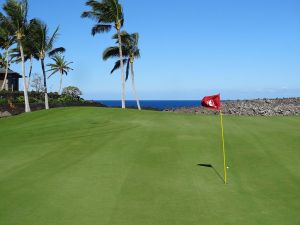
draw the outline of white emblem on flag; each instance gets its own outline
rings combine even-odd
[[[210,100],[207,102],[208,106],[213,107],[215,107],[214,101],[212,100]]]

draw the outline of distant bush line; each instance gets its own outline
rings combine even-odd
[[[15,92],[1,91],[0,94],[0,105],[13,104],[17,104],[24,103],[24,93],[22,92]],[[78,96],[73,96],[64,94],[60,95],[56,92],[51,92],[53,93],[48,93],[49,101],[51,103],[85,103],[86,101]],[[37,92],[31,91],[33,92],[29,92],[29,102],[32,103],[43,103],[45,94],[42,92]]]

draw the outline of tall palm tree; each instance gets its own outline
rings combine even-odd
[[[32,30],[34,31],[34,35],[35,35],[34,39],[36,40],[35,43],[34,49],[36,49],[35,58],[39,60],[41,63],[42,70],[43,74],[44,82],[45,105],[45,109],[49,109],[48,93],[47,86],[47,80],[45,66],[45,60],[46,56],[50,57],[58,53],[61,53],[65,51],[64,47],[54,48],[53,46],[58,36],[59,27],[57,27],[53,34],[50,37],[48,34],[48,26],[43,22],[37,19],[33,19],[35,20],[32,20],[33,26]]]
[[[31,79],[33,64],[33,60],[35,55],[38,51],[36,48],[37,36],[35,33],[35,19],[34,19],[32,20],[31,20],[28,26],[27,33],[26,37],[25,37],[23,45],[24,57],[25,62],[29,60],[30,62],[29,70],[26,88],[27,88],[27,92],[29,90]],[[15,48],[11,50],[11,56],[13,60],[13,63],[18,63],[22,61],[21,56],[21,54],[18,48]]]
[[[27,41],[25,42],[24,51],[24,56],[25,62],[29,60],[30,63],[28,75],[27,83],[26,87],[28,91],[29,90],[31,79],[33,64],[33,60],[35,51],[33,49],[31,44],[34,42]]]
[[[8,23],[11,28],[13,32],[20,50],[22,61],[22,73],[24,90],[25,108],[25,112],[31,112],[30,108],[27,89],[26,87],[25,64],[23,48],[23,42],[26,35],[28,23],[27,24],[28,5],[28,1],[26,0],[8,0],[4,3],[3,8],[4,13],[5,11],[6,17],[2,14],[0,16],[1,23],[5,22],[7,25]]]
[[[122,89],[122,108],[125,108],[125,81],[124,68],[122,48],[121,33],[121,29],[124,23],[124,17],[122,5],[119,2],[119,0],[90,0],[85,3],[92,9],[90,11],[86,11],[82,13],[82,18],[89,18],[93,19],[97,21],[96,25],[92,29],[92,35],[99,33],[109,32],[113,27],[116,29],[119,41],[119,53],[121,73]]]
[[[10,25],[6,19],[7,18],[2,18],[4,19],[0,19],[1,20],[0,25],[0,48],[4,49],[5,51],[5,55],[4,59],[5,65],[4,63],[3,68],[5,68],[5,74],[2,86],[1,85],[0,90],[1,92],[4,88],[6,84],[7,80],[8,71],[10,59],[9,54],[10,47],[14,44],[15,39]]]
[[[50,71],[52,72],[50,76],[47,78],[49,78],[56,73],[59,72],[61,76],[60,77],[60,84],[59,93],[61,96],[62,86],[62,81],[64,73],[67,77],[68,72],[71,70],[73,70],[69,65],[73,63],[74,62],[67,62],[65,59],[65,57],[58,54],[56,55],[55,55],[50,59],[52,59],[54,63],[48,64],[46,65],[51,68],[47,71],[51,72]]]
[[[138,47],[139,38],[139,34],[137,33],[128,34],[127,32],[122,32],[121,35],[122,45],[122,49],[124,57],[124,61],[123,59],[124,64],[127,64],[126,71],[126,82],[129,76],[129,71],[131,71],[131,77],[133,93],[136,99],[138,109],[141,110],[141,108],[139,98],[136,90],[135,83],[134,63],[135,59],[139,58],[140,56],[140,51]],[[103,53],[103,59],[106,60],[110,58],[114,58],[117,56],[118,48],[117,46],[113,46],[115,47],[110,47],[106,49]],[[111,72],[112,73],[116,70],[120,68],[121,63],[119,59],[115,64],[115,65]],[[118,44],[118,36],[114,34],[113,39],[116,39]]]

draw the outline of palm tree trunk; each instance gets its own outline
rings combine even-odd
[[[122,89],[122,108],[124,109],[126,108],[125,99],[125,80],[124,69],[123,56],[122,49],[121,34],[120,29],[117,29],[119,44],[119,49],[120,63],[121,73]]]
[[[139,110],[141,110],[141,108],[139,98],[136,90],[135,83],[134,74],[134,70],[133,63],[129,63],[131,64],[131,72],[132,82],[132,86],[133,92],[135,96],[137,104]]]
[[[26,89],[27,87],[27,91],[29,91],[30,84],[32,71],[32,66],[33,68],[32,61],[32,54],[30,57],[30,69],[28,77],[27,85]]]
[[[44,63],[44,59],[41,59],[42,70],[43,72],[44,82],[44,86],[45,102],[45,109],[48,110],[49,108],[48,96],[47,89],[47,81],[45,67]]]
[[[25,64],[23,48],[21,41],[19,41],[19,46],[21,55],[22,63],[22,69],[23,85],[24,92],[25,108],[25,112],[31,112],[31,111],[30,107],[29,102],[28,94],[26,86],[25,68]]]
[[[63,75],[61,72],[60,83],[59,93],[61,96],[62,92],[61,94],[62,89],[62,85]]]
[[[1,89],[1,91],[4,90],[7,80],[8,70],[9,63],[8,62],[8,49],[6,49],[6,62],[5,75]]]

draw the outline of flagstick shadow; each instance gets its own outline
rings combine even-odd
[[[208,168],[212,168],[216,174],[221,180],[223,182],[225,182],[224,178],[220,175],[220,173],[216,170],[214,166],[210,164],[196,164],[199,166]]]

